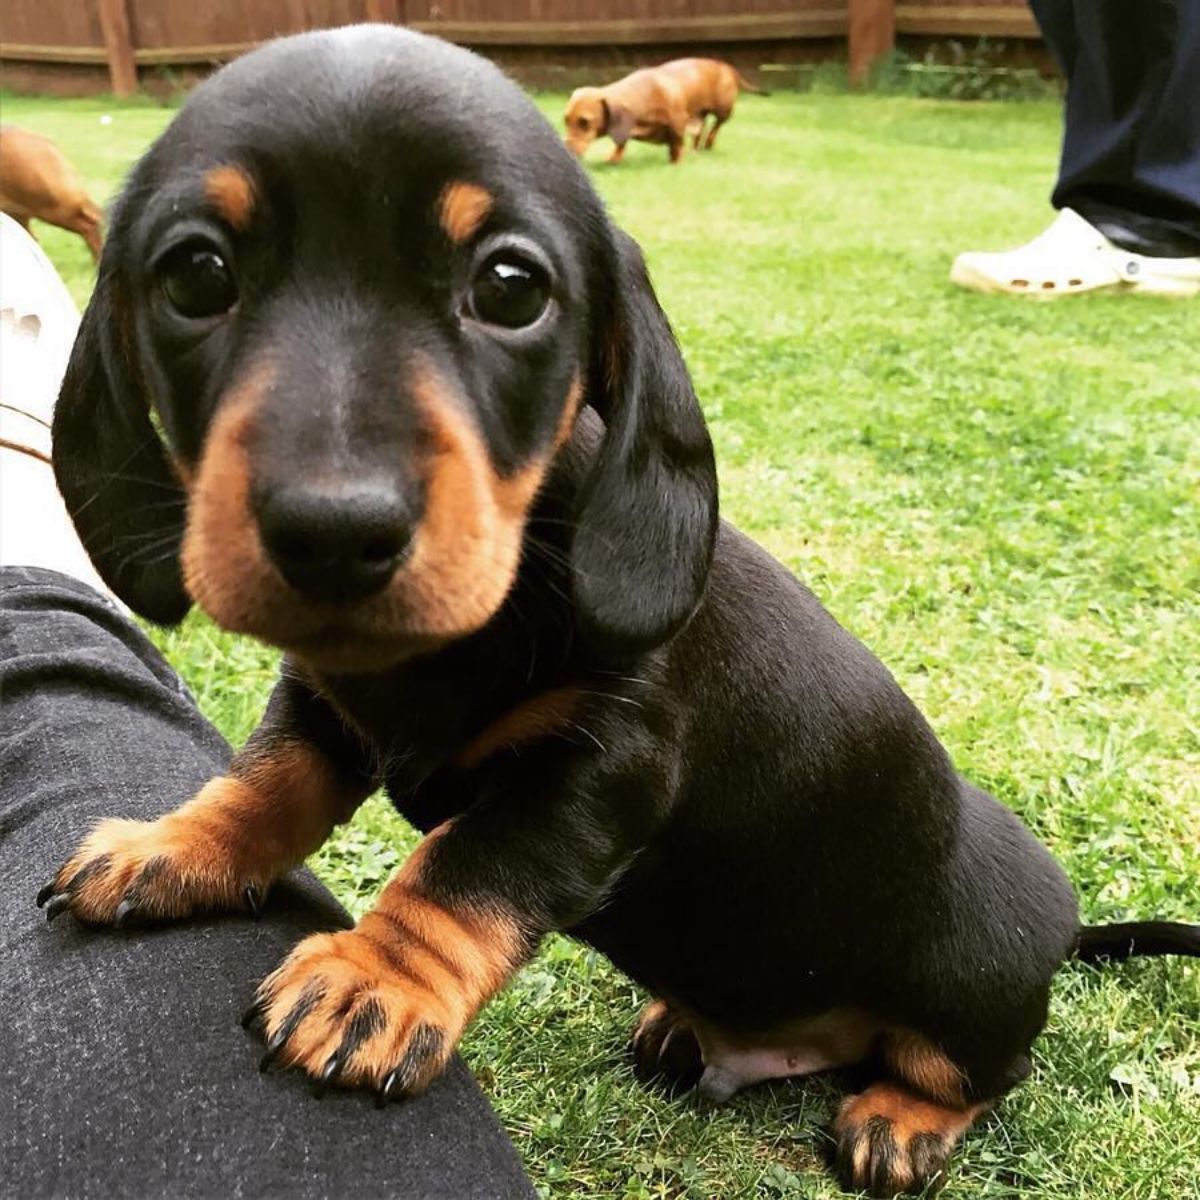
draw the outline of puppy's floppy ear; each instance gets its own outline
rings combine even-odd
[[[580,493],[572,552],[572,586],[581,633],[599,651],[624,656],[652,647],[676,632],[692,615],[702,596],[714,548],[718,515],[717,482],[712,444],[677,343],[650,284],[641,253],[631,238],[616,230],[615,269],[609,281],[607,320],[595,331],[588,399],[607,426],[590,474]]]
[[[633,115],[628,108],[618,102],[605,98],[602,100],[605,116],[605,124],[603,132],[619,145],[623,145],[629,140],[635,123]]]
[[[97,286],[85,312],[62,385],[53,421],[53,462],[58,485],[82,542],[102,578],[131,609],[156,622],[173,625],[183,618],[191,603],[182,583],[179,550],[184,527],[186,498],[149,416],[149,398],[137,360],[132,316],[115,260],[118,250],[115,230],[104,250]]]

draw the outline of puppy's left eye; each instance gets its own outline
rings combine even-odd
[[[550,284],[545,272],[537,266],[514,257],[498,256],[487,260],[477,275],[471,288],[469,305],[472,316],[486,323],[514,329],[529,326],[539,318],[549,302]]]
[[[192,242],[179,247],[168,254],[159,267],[163,290],[170,304],[184,317],[195,319],[215,316],[229,311],[238,300],[238,289],[233,273],[220,253],[213,246]]]

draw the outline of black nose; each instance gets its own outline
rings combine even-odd
[[[327,602],[344,603],[359,600],[382,590],[393,576],[412,540],[408,509],[399,490],[387,483],[359,482],[328,490],[300,483],[273,488],[256,502],[260,533],[267,552],[290,586],[307,597]]]

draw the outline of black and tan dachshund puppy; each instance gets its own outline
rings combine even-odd
[[[94,830],[39,897],[48,910],[103,924],[257,907],[273,880],[311,854],[379,784],[428,836],[354,930],[309,936],[261,986],[254,1009],[272,1058],[328,1083],[371,1087],[385,1100],[421,1089],[440,1070],[469,1021],[553,929],[587,940],[656,996],[634,1036],[640,1072],[673,1074],[719,1100],[752,1081],[866,1061],[875,1081],[843,1106],[836,1127],[843,1181],[881,1194],[924,1185],[979,1113],[1026,1075],[1052,977],[1082,937],[1066,876],[1009,811],[964,780],[894,679],[779,563],[718,517],[713,449],[686,370],[634,243],[612,226],[583,171],[526,97],[486,61],[433,39],[370,25],[277,41],[233,64],[199,88],[133,173],[119,203],[55,418],[56,472],[81,536],[105,579],[140,614],[171,624],[196,602],[222,626],[284,648],[284,668],[262,723],[230,768],[180,809],[149,823],[109,820]],[[1152,926],[1084,935],[1088,951],[1198,948],[1194,930]]]

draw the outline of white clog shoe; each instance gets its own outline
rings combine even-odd
[[[1110,290],[1186,298],[1200,293],[1200,257],[1172,258],[1152,257],[1121,249],[1072,209],[1064,208],[1042,234],[1020,248],[1001,253],[969,252],[958,255],[952,266],[949,279],[960,286],[974,291],[1052,298],[1086,292]]]

